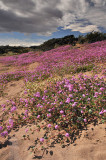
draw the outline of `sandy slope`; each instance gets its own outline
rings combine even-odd
[[[62,160],[105,160],[106,156],[105,147],[106,149],[106,133],[105,135],[106,124],[99,124],[96,126],[90,125],[88,126],[88,130],[83,130],[81,133],[81,137],[76,139],[74,143],[69,145],[64,148],[60,148],[62,147],[58,144],[55,144],[55,146],[48,149],[48,154],[44,153],[43,157],[41,157],[42,155],[42,151],[38,153],[37,152],[38,156],[33,159],[52,160],[57,160],[55,159]],[[29,146],[34,144],[33,141],[38,137],[36,136],[40,137],[43,133],[41,132],[40,134],[36,132],[34,135],[32,135],[30,140],[23,140],[22,136],[25,132],[25,126],[18,131],[16,132],[12,132],[12,137],[9,141],[7,146],[0,149],[0,160],[32,160],[34,155],[30,153],[30,150],[28,150]]]

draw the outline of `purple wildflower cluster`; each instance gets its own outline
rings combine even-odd
[[[8,131],[8,134],[14,127],[21,123],[30,123],[35,120],[37,124],[43,120],[45,120],[46,124],[42,127],[48,129],[50,128],[52,132],[54,129],[58,131],[65,130],[66,132],[63,136],[68,137],[73,133],[71,132],[75,132],[75,128],[80,129],[87,125],[87,124],[98,120],[98,117],[102,118],[106,111],[105,109],[103,109],[105,106],[105,102],[104,98],[105,92],[105,85],[103,77],[101,78],[89,76],[84,76],[81,74],[79,74],[79,78],[75,78],[74,76],[70,79],[68,79],[64,78],[64,79],[53,84],[49,84],[49,87],[43,91],[44,90],[35,92],[37,93],[33,93],[29,94],[24,100],[23,98],[12,100],[5,105],[4,103],[1,107],[6,109],[1,112],[4,112],[5,116],[9,113],[9,114],[11,118],[5,123],[1,121],[0,124],[0,132],[1,136],[6,136]],[[19,114],[18,110],[20,109],[24,111]],[[69,86],[73,86],[71,90],[70,91]],[[9,111],[7,108],[9,104],[10,108]],[[2,119],[3,121],[3,116]]]
[[[4,63],[2,64],[7,65],[19,66],[17,67],[28,65],[32,63],[37,62],[39,63],[38,67],[33,71],[26,71],[28,70],[24,67],[20,67],[22,68],[22,70],[8,73],[3,73],[5,74],[0,75],[0,83],[2,87],[3,85],[3,83],[7,83],[7,82],[15,79],[17,80],[23,77],[24,77],[26,82],[30,80],[31,81],[42,79],[42,80],[47,78],[51,76],[55,73],[56,74],[61,74],[74,73],[79,72],[79,67],[84,66],[92,67],[88,65],[92,63],[99,63],[105,61],[106,47],[106,41],[100,41],[102,42],[98,42],[91,44],[90,43],[88,47],[87,45],[85,50],[74,49],[70,49],[70,45],[63,46],[49,51],[43,52],[40,55],[37,51],[36,53],[32,52],[25,53],[20,55],[8,56],[1,58],[0,59],[0,63]],[[69,87],[70,91],[72,89],[70,85]]]

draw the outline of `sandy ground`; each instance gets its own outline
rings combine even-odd
[[[48,154],[44,153],[43,158],[42,155],[43,151],[40,151],[34,158],[34,154],[29,150],[28,151],[29,146],[34,145],[34,141],[36,138],[41,136],[43,132],[40,133],[36,132],[32,135],[30,140],[23,140],[22,135],[25,134],[25,127],[19,129],[19,131],[11,133],[13,134],[12,138],[8,140],[7,146],[3,146],[1,150],[0,148],[0,160],[31,160],[35,159],[50,160],[57,160],[55,159],[62,160],[105,160],[106,156],[105,147],[106,149],[106,133],[105,135],[106,124],[98,124],[97,126],[89,125],[87,130],[83,130],[80,134],[81,134],[80,138],[77,138],[74,143],[70,144],[71,145],[64,147],[66,148],[60,148],[62,147],[58,144],[55,144],[54,147],[50,147],[48,150]]]
[[[23,94],[24,90],[24,81],[22,80],[17,80],[19,81],[14,81],[8,83],[8,85],[7,83],[5,88],[4,91],[4,95],[0,97],[0,105],[6,103],[7,100],[12,99],[12,98],[18,96],[16,95],[21,96]]]
[[[4,92],[4,95],[0,97],[0,105],[4,103],[6,103],[7,100],[12,99],[12,98],[18,96],[16,95],[21,96],[24,92],[24,86],[25,88],[24,84],[24,80],[22,79],[21,79],[17,81],[12,81],[6,84],[6,86],[3,92]],[[6,73],[9,72],[7,73],[12,72],[14,72],[18,70],[20,70],[20,68],[15,67],[11,66],[9,67],[0,63],[0,74]],[[36,62],[34,63],[33,63],[27,66],[26,69],[27,70],[29,71],[30,70],[32,71],[36,69],[36,68],[39,64]],[[21,69],[22,71],[22,68]]]

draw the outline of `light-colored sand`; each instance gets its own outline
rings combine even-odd
[[[39,64],[40,63],[37,62],[33,63],[29,65],[28,66],[28,70],[31,71],[35,70],[38,66]]]
[[[4,92],[4,95],[0,97],[0,105],[4,103],[6,103],[6,101],[13,98],[13,97],[20,96],[23,94],[24,88],[24,82],[22,79],[17,81],[12,81],[6,84],[6,86],[3,92]]]
[[[37,155],[36,159],[49,160],[57,160],[55,159],[62,160],[105,160],[106,156],[106,151],[105,153],[106,145],[106,133],[105,135],[106,124],[100,124],[96,126],[90,125],[88,126],[88,130],[83,130],[81,134],[81,137],[77,139],[76,140],[74,143],[67,146],[64,148],[60,148],[62,147],[58,144],[55,144],[54,147],[51,147],[47,150],[49,151],[48,154],[44,153],[43,157],[41,157],[43,152],[44,151],[40,151]],[[10,144],[11,145],[7,145],[7,147],[2,147],[4,148],[0,149],[0,160],[32,160],[34,155],[34,154],[29,151],[28,149],[30,145],[34,145],[34,139],[35,141],[37,137],[41,137],[43,134],[43,132],[40,133],[36,132],[32,135],[30,140],[23,140],[22,135],[25,134],[25,127],[21,128],[16,132],[12,132],[12,133],[14,136],[9,140]],[[11,144],[12,142],[12,146]]]

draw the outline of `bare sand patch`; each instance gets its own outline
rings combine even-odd
[[[24,90],[24,82],[21,78],[21,80],[8,82],[5,87],[4,92],[4,96],[0,97],[0,105],[6,102],[6,100],[12,99],[13,98],[17,96],[21,96],[23,94]]]
[[[27,70],[31,70],[32,71],[36,69],[39,65],[39,64],[40,63],[37,62],[33,63],[29,65]]]
[[[77,138],[75,142],[64,148],[60,148],[62,147],[58,144],[55,144],[55,146],[48,149],[48,153],[47,155],[45,151],[43,158],[42,156],[41,158],[43,151],[40,151],[36,153],[40,156],[37,157],[36,155],[35,159],[50,160],[56,160],[54,159],[63,160],[104,160],[106,156],[105,148],[106,146],[106,139],[105,130],[106,124],[98,124],[97,126],[89,125],[87,130],[82,130],[84,131],[80,132],[80,138]],[[34,139],[35,141],[37,137],[42,137],[43,133],[43,131],[39,133],[40,132],[36,132],[32,135],[29,133],[31,137],[30,140],[23,140],[23,139],[22,135],[25,134],[25,128],[27,127],[22,127],[16,132],[12,131],[11,135],[15,135],[9,140],[10,144],[0,149],[0,159],[3,160],[27,160],[32,160],[34,155],[28,149],[30,145],[34,145]],[[33,124],[32,126],[32,129],[36,128]]]
[[[0,64],[0,75],[4,73],[8,73],[6,72],[10,73],[8,72],[13,72],[17,70],[17,68],[12,66],[8,66],[1,63]]]

